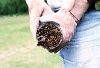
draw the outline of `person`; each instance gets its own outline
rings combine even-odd
[[[64,32],[64,39],[69,42],[65,47],[60,50],[59,53],[62,59],[63,63],[63,68],[100,68],[100,35],[99,36],[100,32],[100,11],[93,10],[93,8],[90,12],[91,7],[90,5],[94,4],[93,2],[94,0],[61,0],[47,0],[49,6],[43,1],[45,0],[26,0],[26,4],[27,3],[29,8],[30,26],[31,32],[35,39],[36,35],[36,31],[39,24],[39,20],[44,21],[52,20],[58,22],[61,26],[61,28]],[[86,9],[90,8],[89,9],[89,10]]]

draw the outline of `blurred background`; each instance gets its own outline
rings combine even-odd
[[[8,15],[19,14],[23,14],[28,12],[28,6],[26,4],[25,0],[0,0],[0,15]]]
[[[35,42],[30,31],[29,23],[28,10],[28,6],[26,4],[25,0],[0,0],[0,68],[61,68],[62,66],[61,58],[58,56],[58,52],[57,54],[52,54],[50,53],[46,50],[40,47],[36,47]],[[98,11],[100,8],[100,2],[96,3],[96,6],[95,6]]]
[[[62,63],[61,65],[61,59],[58,55],[58,53],[56,54],[51,54],[46,50],[40,47],[36,47],[35,42],[30,31],[29,22],[28,10],[28,6],[26,4],[25,0],[0,0],[0,68],[61,68],[62,66],[61,67]]]

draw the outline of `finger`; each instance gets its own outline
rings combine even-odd
[[[29,6],[29,10],[30,22],[30,28],[33,36],[34,35],[36,34],[36,32],[39,22],[39,18],[41,15],[43,9],[42,5],[39,4],[39,2],[35,2],[37,3],[33,3],[31,6],[30,8]]]
[[[68,28],[66,28],[62,26],[60,26],[62,30],[63,38],[63,40],[67,42],[71,40],[72,36],[72,33],[70,33],[70,29]]]
[[[34,0],[26,0],[26,4],[28,5],[29,8],[30,3]]]
[[[41,22],[45,22],[50,21],[59,22],[58,18],[56,18],[58,17],[54,15],[56,14],[46,14],[48,15],[41,16],[40,19]]]
[[[53,21],[51,17],[53,16],[49,14],[45,15],[44,15],[40,17],[40,21],[42,22],[51,21],[52,20]]]
[[[40,17],[42,12],[43,12],[43,4],[40,4],[40,2],[34,2],[34,4],[33,2],[29,8],[29,15],[33,16],[34,18],[39,17]]]
[[[40,17],[43,8],[42,7],[40,7],[40,5],[39,6],[37,6],[38,5],[38,3],[35,3],[32,5],[32,9],[30,8],[29,15],[30,15],[30,26],[34,27],[34,29],[31,28],[31,30],[33,30],[33,32],[36,32],[36,29],[38,26],[39,17]],[[37,6],[37,7],[36,6]]]
[[[44,6],[44,10],[43,15],[50,14],[54,13],[50,7],[50,5],[49,7],[46,3]]]
[[[44,15],[54,13],[50,7],[50,6],[47,5],[44,1],[45,0],[35,0],[37,1],[33,0],[26,0],[26,2],[29,8],[29,15],[31,11],[34,7],[34,9],[38,9],[37,13],[40,15]],[[40,11],[42,9],[42,12],[39,13],[39,9]],[[41,6],[41,9],[40,8]]]
[[[35,20],[31,19],[30,22],[30,29],[34,38],[34,39],[37,43],[36,36],[37,28],[39,24],[39,18],[38,16]]]
[[[34,4],[32,5],[32,8],[29,8],[30,10],[29,10],[29,16],[30,16],[30,30],[31,30],[32,34],[33,35],[35,41],[38,41],[36,40],[36,32],[37,32],[37,29],[39,24],[39,18],[40,18],[42,11],[43,8],[40,8],[40,5],[39,6],[37,6],[38,5],[38,3],[37,4]],[[37,9],[36,6],[37,6]],[[40,9],[39,8],[40,8]]]

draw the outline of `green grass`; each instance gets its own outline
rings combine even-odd
[[[0,0],[1,5],[2,4],[4,4],[8,1],[6,0]]]
[[[61,65],[61,58],[57,55],[59,54],[52,54],[50,53],[46,50],[40,47],[35,47],[35,43],[31,33],[30,31],[29,24],[29,19],[28,15],[21,15],[19,16],[8,16],[0,17],[0,68],[59,68],[63,67]]]
[[[28,16],[22,16],[16,17],[18,16],[14,16],[12,17],[6,17],[0,18],[0,45],[1,49],[3,46],[3,48],[9,46],[16,47],[16,45],[21,46],[19,45],[20,43],[23,47],[26,43],[25,42],[31,41],[33,39],[30,32],[29,24],[29,20]]]

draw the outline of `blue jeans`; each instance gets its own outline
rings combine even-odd
[[[84,17],[82,19],[79,23],[75,32],[75,34],[71,41],[67,44],[69,45],[67,45],[59,51],[59,53],[62,59],[63,63],[63,68],[100,68],[100,11],[96,11],[94,10],[92,11],[88,12],[90,13],[85,13]]]

